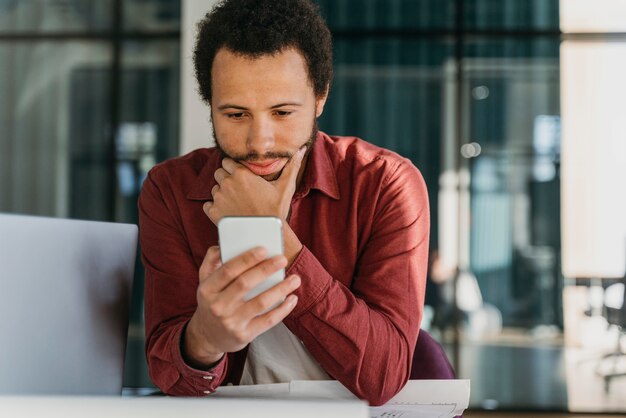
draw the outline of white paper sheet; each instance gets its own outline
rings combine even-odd
[[[210,395],[211,398],[230,398],[234,397],[239,398],[286,398],[290,397],[289,383],[279,383],[277,384],[245,385],[239,386],[220,386],[215,393]]]
[[[410,380],[404,388],[399,393],[383,406],[375,407],[370,407],[370,418],[450,418],[462,414],[469,404],[470,386],[470,380]],[[246,386],[232,386],[220,387],[212,397],[252,397],[287,398],[312,399],[310,398],[341,400],[339,399],[353,400],[357,398],[337,381],[293,381],[288,383]]]

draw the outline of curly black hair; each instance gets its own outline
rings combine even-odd
[[[223,0],[199,22],[194,52],[194,62],[195,74],[199,84],[199,92],[204,101],[210,104],[212,95],[211,82],[211,70],[216,53],[223,47],[233,52],[254,58],[264,55],[279,53],[290,46],[301,52],[307,64],[308,75],[317,98],[323,97],[329,88],[332,77],[332,43],[330,31],[319,13],[318,7],[307,0]]]

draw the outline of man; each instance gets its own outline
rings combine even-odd
[[[150,172],[139,200],[141,240],[146,275],[145,314],[147,337],[146,348],[151,378],[163,392],[175,395],[200,395],[212,393],[219,385],[272,383],[300,379],[336,379],[361,398],[373,405],[383,404],[403,387],[408,378],[422,314],[428,246],[429,218],[427,195],[422,177],[409,160],[353,137],[331,137],[318,131],[316,121],[323,111],[332,78],[331,36],[316,8],[306,0],[225,0],[200,22],[194,58],[201,96],[210,105],[216,146],[161,163]],[[279,217],[283,222],[285,255],[266,259],[264,249],[254,249],[222,265],[220,261],[216,225],[223,216],[263,215]],[[278,269],[286,268],[286,280],[249,301],[242,300],[247,291]]]

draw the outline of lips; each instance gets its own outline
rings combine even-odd
[[[284,159],[275,159],[273,160],[256,161],[254,162],[242,161],[242,165],[243,164],[251,171],[255,174],[259,176],[266,176],[275,173],[281,169],[284,163]]]

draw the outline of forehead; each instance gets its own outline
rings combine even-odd
[[[305,59],[299,51],[293,48],[288,48],[273,54],[267,54],[256,57],[236,53],[226,48],[221,48],[215,56],[211,72],[213,98],[226,94],[242,94],[247,93],[268,94],[272,92],[291,91],[295,93],[313,93],[313,87],[309,78]]]

